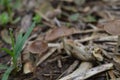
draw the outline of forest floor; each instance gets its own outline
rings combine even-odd
[[[17,60],[17,64],[20,68],[15,74],[13,70],[10,74],[8,80],[120,80],[120,64],[119,45],[118,36],[120,33],[120,1],[118,0],[15,0],[17,1],[11,0],[0,0],[0,48],[7,48],[12,51],[12,41],[10,35],[10,31],[11,29],[15,40],[15,44],[20,42],[16,40],[20,33],[26,33],[34,21],[36,23],[29,37],[25,42],[22,48],[21,54]],[[0,50],[0,80],[3,76],[6,70],[1,67],[3,65],[9,66],[13,64],[12,61],[12,57],[4,51]],[[118,50],[115,47],[117,46]]]

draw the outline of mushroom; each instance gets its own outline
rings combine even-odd
[[[48,44],[45,42],[40,40],[36,40],[34,41],[28,45],[28,51],[29,51],[34,54],[39,54],[40,55],[45,52],[46,52],[48,48]]]
[[[46,34],[45,39],[47,41],[51,41],[55,40],[60,37],[68,36],[74,33],[75,29],[73,28],[61,27],[57,27],[59,28],[55,28]]]
[[[116,20],[112,20],[105,23],[103,25],[104,30],[110,34],[115,35],[119,36],[118,37],[117,44],[115,48],[115,53],[118,54],[118,49],[120,45],[120,20],[118,19]]]

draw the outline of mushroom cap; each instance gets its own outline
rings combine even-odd
[[[68,36],[74,33],[74,28],[60,27],[56,28],[55,28],[50,31],[52,32],[47,33],[45,37],[45,40],[48,41],[52,41],[60,37],[67,36]]]
[[[120,20],[116,19],[118,20],[113,20],[106,22],[108,23],[103,24],[104,28],[104,30],[110,34],[115,35],[120,35]]]
[[[38,54],[39,52],[39,54],[44,52],[47,51],[48,48],[48,44],[46,42],[39,40],[35,40],[37,41],[34,41],[28,45],[28,49],[31,53],[36,54]]]

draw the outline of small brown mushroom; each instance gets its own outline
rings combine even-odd
[[[48,48],[48,44],[46,42],[39,40],[35,40],[37,41],[34,41],[28,45],[28,51],[29,51],[34,54],[40,54],[46,52]]]
[[[115,53],[118,53],[118,49],[120,45],[120,20],[118,18],[117,20],[113,20],[109,21],[104,24],[103,25],[104,30],[110,34],[115,35],[119,36],[118,37],[117,45],[115,49]]]
[[[60,27],[56,28],[55,28],[48,33],[46,34],[45,39],[47,41],[51,41],[56,40],[56,39],[61,37],[68,36],[74,33],[75,29],[74,31],[74,28]]]

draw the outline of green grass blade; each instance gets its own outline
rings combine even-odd
[[[19,47],[18,47],[20,44],[22,40],[22,37],[23,33],[20,33],[17,38],[16,41],[16,43],[14,49],[14,53],[16,53],[17,52]]]
[[[22,38],[23,39],[20,39],[18,44],[14,47],[16,47],[15,51],[16,53],[16,58],[18,58],[22,49],[23,46],[25,42],[30,35],[35,25],[35,23],[32,23],[31,27],[30,27],[26,33]],[[16,41],[16,43],[17,43],[17,42]]]
[[[12,43],[12,47],[14,50],[14,45],[15,45],[14,41],[14,37],[11,29],[10,30],[10,35]]]
[[[5,72],[2,77],[2,80],[8,80],[8,78],[11,72],[14,68],[13,66],[10,66]]]
[[[10,50],[6,48],[2,48],[0,49],[4,51],[12,57],[14,56],[14,53]]]

